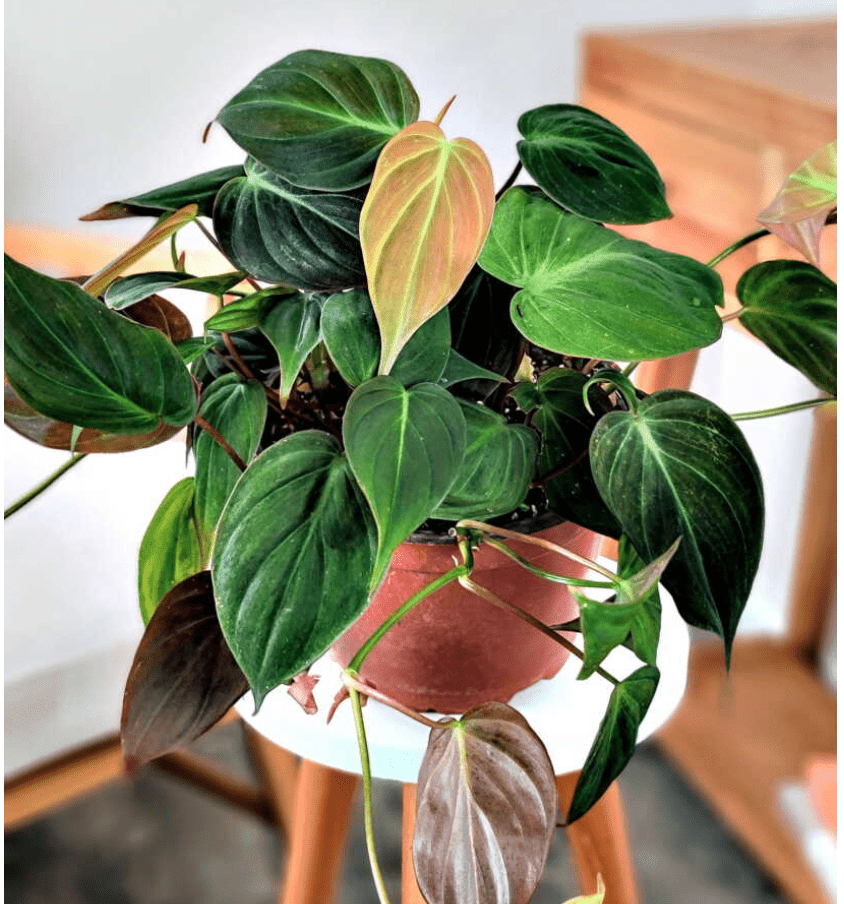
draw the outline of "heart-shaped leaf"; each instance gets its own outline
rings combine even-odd
[[[835,283],[814,267],[804,262],[787,260],[764,261],[749,269],[738,281],[736,293],[743,306],[740,317],[741,323],[777,355],[798,370],[818,387],[834,395],[837,391],[837,288]]]
[[[611,412],[601,420],[591,439],[592,468],[599,491],[644,561],[655,560],[680,536],[682,543],[661,578],[684,619],[693,625],[710,629],[723,636],[728,657],[738,621],[747,600],[759,562],[763,537],[764,503],[760,473],[745,438],[733,420],[712,402],[688,392],[668,390],[655,393],[639,404],[634,412]]]
[[[262,71],[222,109],[217,118],[238,145],[279,175],[297,185],[318,190],[345,190],[365,185],[370,179],[379,151],[395,133],[418,118],[419,100],[406,75],[396,65],[380,59],[346,55],[319,50],[303,50],[290,55]]]
[[[538,442],[534,433],[528,428],[507,423],[501,415],[482,405],[463,400],[458,400],[466,422],[467,437],[466,447],[461,465],[454,483],[443,501],[433,513],[434,517],[449,520],[472,518],[485,521],[514,510],[524,501],[535,467],[538,451]]]
[[[541,877],[556,823],[557,799],[554,772],[546,748],[524,718],[514,708],[502,703],[489,703],[469,709],[459,721],[443,721],[442,728],[432,729],[418,779],[416,824],[412,847],[414,868],[419,886],[426,900],[440,904],[527,904]]]
[[[104,295],[104,300],[108,306],[114,310],[119,310],[147,298],[155,293],[172,288],[187,289],[206,294],[222,295],[243,280],[244,274],[240,272],[233,272],[207,277],[195,277],[184,273],[164,271],[134,274],[115,281],[109,286]]]
[[[389,373],[403,345],[422,324],[447,305],[463,283],[476,260],[488,233],[495,201],[491,167],[481,148],[465,137],[448,141],[439,126],[431,122],[418,122],[404,128],[382,151],[361,213],[360,232],[369,290],[381,333],[382,347],[379,374]]]
[[[243,166],[238,165],[221,168],[138,195],[119,201],[108,203],[97,210],[81,217],[82,221],[116,219],[137,216],[158,216],[164,212],[178,210],[189,204],[196,204],[200,215],[211,217],[216,194],[225,183],[243,174]]]
[[[590,437],[600,417],[612,408],[607,395],[594,384],[588,392],[593,415],[586,409],[583,399],[583,390],[589,378],[582,373],[565,369],[553,369],[542,374],[537,383],[519,383],[510,393],[525,413],[534,412],[532,422],[539,431],[542,441],[538,465],[539,478],[542,482],[551,508],[561,516],[604,535],[617,538],[622,533],[618,522],[601,498],[593,478],[588,452]]]
[[[659,679],[658,668],[645,664],[622,681],[613,689],[606,712],[578,780],[567,817],[568,825],[580,818],[599,800],[628,763],[634,752],[639,727],[646,714],[655,694]]]
[[[324,653],[366,607],[375,548],[375,528],[364,498],[353,477],[339,443],[326,433],[305,430],[283,438],[257,457],[238,482],[219,521],[212,566],[220,622],[229,645],[248,679],[258,707],[268,691],[298,674]]]
[[[138,585],[140,609],[145,625],[149,622],[159,603],[169,591],[184,580],[202,571],[204,566],[202,541],[194,510],[195,484],[193,477],[187,477],[175,484],[164,498],[155,513],[143,537],[139,553]]]
[[[374,311],[367,292],[362,288],[332,295],[324,303],[321,319],[321,329],[326,348],[332,360],[346,383],[353,388],[370,379],[375,375],[380,355],[380,339]]]
[[[218,378],[203,392],[199,413],[229,444],[245,463],[249,463],[257,450],[263,431],[267,413],[267,401],[263,386],[255,381],[244,381],[236,374],[232,373]],[[240,475],[239,469],[226,451],[205,430],[197,429],[193,438],[193,448],[196,460],[196,514],[205,536],[212,537],[223,508]]]
[[[403,347],[390,371],[391,375],[408,387],[421,382],[439,383],[449,359],[451,341],[450,318],[447,310],[442,310],[427,321],[418,329]]]
[[[155,432],[166,425],[183,426],[193,418],[197,406],[192,381],[176,348],[155,330],[138,325],[106,307],[77,286],[39,274],[6,256],[4,270],[5,298],[5,365],[8,379],[22,400],[40,413],[57,420],[110,433],[135,434]],[[157,379],[150,380],[149,373],[157,373]]]
[[[343,425],[343,436],[351,467],[371,507],[378,530],[378,552],[374,572],[376,580],[386,567],[395,548],[427,518],[445,498],[458,473],[466,443],[466,423],[459,404],[447,391],[436,385],[423,383],[407,389],[394,377],[382,375],[357,388],[347,404]]]
[[[261,314],[260,328],[274,346],[278,355],[280,370],[280,381],[279,394],[284,405],[302,366],[310,353],[320,340],[320,303],[314,295],[300,294],[283,298]]]
[[[131,769],[191,741],[213,726],[249,688],[246,680],[227,647],[218,623],[210,574],[206,571],[188,578],[170,591],[159,604],[148,625],[137,651],[126,684],[121,722],[121,737],[124,755]]]
[[[525,139],[516,143],[519,157],[527,171],[547,194],[566,209],[579,216],[604,223],[627,224],[645,223],[671,216],[665,197],[665,186],[655,166],[646,153],[619,128],[603,117],[580,106],[555,103],[525,112],[518,121],[518,129]]]
[[[363,203],[356,195],[316,192],[294,186],[255,160],[246,163],[246,175],[226,184],[218,195],[214,210],[214,230],[227,256],[240,268],[260,279],[292,285],[304,290],[334,290],[363,285],[366,280],[357,229]]]
[[[489,237],[478,263],[495,276],[522,289],[511,301],[511,315],[516,326],[529,340],[542,347],[565,355],[612,360],[648,360],[674,355],[712,343],[719,338],[722,324],[714,306],[723,303],[723,286],[716,272],[693,259],[661,250],[624,237],[600,225],[565,212],[536,189],[511,188],[498,203]]]

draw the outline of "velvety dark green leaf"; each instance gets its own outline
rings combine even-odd
[[[288,397],[292,387],[303,364],[320,339],[320,303],[313,295],[300,294],[282,299],[261,316],[260,329],[270,340],[277,352],[281,371],[279,392],[283,403]]]
[[[396,378],[406,387],[422,382],[438,383],[448,362],[451,342],[450,320],[447,310],[442,310],[419,327],[403,347],[390,371],[390,375]]]
[[[478,264],[495,276],[521,288],[510,303],[513,322],[526,337],[539,346],[565,355],[612,360],[645,360],[671,356],[712,343],[720,337],[722,325],[714,306],[723,303],[723,285],[715,271],[688,257],[670,253],[624,237],[600,225],[567,213],[536,189],[511,188],[497,205],[490,234]]]
[[[758,565],[762,543],[764,512],[763,491],[758,467],[740,429],[726,413],[707,400],[688,392],[668,390],[655,393],[640,403],[637,412],[613,412],[602,418],[591,439],[591,460],[597,486],[643,560],[654,560],[680,536],[683,540],[661,579],[686,622],[712,630],[724,638],[728,656],[738,621],[749,594]]]
[[[365,289],[333,294],[324,303],[321,319],[322,336],[328,353],[343,378],[349,386],[355,387],[375,376],[380,356],[380,337],[373,307]]]
[[[412,847],[414,870],[425,900],[439,904],[527,904],[540,880],[556,824],[557,800],[554,771],[542,741],[518,712],[504,703],[487,703],[467,711],[459,721],[442,721],[442,727],[432,729],[418,779],[416,823]]]
[[[205,294],[222,295],[243,280],[244,274],[240,272],[233,272],[207,277],[195,277],[185,273],[163,271],[135,274],[117,280],[110,285],[103,296],[107,305],[114,310],[122,309],[161,291],[172,288],[189,289]]]
[[[297,186],[325,190],[343,190],[365,185],[370,179],[380,150],[392,136],[419,117],[419,100],[403,71],[388,61],[315,50],[304,50],[292,54],[262,71],[222,109],[217,118],[236,143],[256,159]]]
[[[538,450],[538,442],[533,431],[523,426],[508,424],[501,415],[482,405],[463,400],[458,400],[466,422],[466,447],[457,477],[445,498],[433,513],[434,517],[447,520],[470,518],[486,521],[493,517],[513,511],[524,501],[535,468]]]
[[[258,327],[264,315],[283,298],[290,297],[298,294],[297,290],[284,287],[274,287],[253,293],[224,305],[214,315],[205,322],[205,329],[223,332],[233,332]]]
[[[221,168],[138,195],[119,201],[109,203],[95,211],[79,218],[83,220],[95,220],[114,219],[137,216],[157,216],[166,211],[174,211],[193,203],[197,204],[200,215],[211,217],[216,194],[226,182],[243,174],[243,166],[237,165]]]
[[[436,385],[421,383],[407,390],[395,377],[381,375],[357,388],[347,404],[343,425],[343,437],[352,469],[372,509],[378,529],[379,544],[375,575],[380,576],[396,547],[426,519],[444,499],[458,474],[466,442],[466,424],[459,404],[446,390]]]
[[[194,417],[196,401],[193,384],[176,348],[157,331],[138,325],[106,307],[77,286],[39,274],[6,256],[4,271],[5,297],[5,366],[9,381],[23,401],[40,413],[54,419],[107,432],[129,434],[154,432],[164,425],[184,426]]]
[[[634,752],[639,727],[653,699],[659,680],[659,670],[653,666],[645,665],[620,682],[612,691],[607,710],[577,783],[567,818],[568,825],[580,818],[596,803],[623,770]]]
[[[205,571],[186,579],[171,590],[160,602],[148,625],[137,651],[126,684],[121,722],[121,739],[127,766],[133,768],[190,742],[213,726],[249,688],[246,680],[227,647],[218,623],[210,574]]]
[[[597,386],[590,387],[589,396],[594,415],[588,412],[583,401],[583,390],[589,378],[579,372],[562,369],[553,369],[542,374],[536,384],[521,383],[510,393],[524,412],[534,411],[533,424],[540,431],[542,442],[538,465],[538,477],[542,479],[549,504],[560,516],[604,535],[617,538],[621,532],[620,525],[601,498],[593,477],[588,453],[590,437],[600,417],[612,408],[609,399]]]
[[[204,565],[202,545],[194,511],[195,483],[193,477],[187,477],[175,484],[164,498],[153,516],[141,543],[139,554],[138,584],[140,609],[145,625],[149,622],[159,603],[169,591],[184,580],[202,571]]]
[[[445,368],[438,382],[440,386],[449,387],[459,383],[470,382],[474,383],[482,382],[491,388],[505,379],[504,375],[497,374],[474,363],[451,348],[448,357]],[[480,393],[484,396],[488,393]]]
[[[207,350],[215,345],[215,338],[208,336],[203,337],[196,337],[183,340],[176,342],[175,344],[185,364],[191,364],[202,356]]]
[[[365,275],[358,231],[362,202],[359,197],[348,194],[316,192],[294,186],[253,159],[246,163],[246,175],[227,183],[219,193],[214,211],[215,232],[228,257],[239,267],[259,279],[289,284],[305,290],[334,290],[364,285]]]
[[[515,372],[522,353],[523,339],[510,318],[510,302],[515,292],[514,287],[493,277],[476,265],[448,306],[451,318],[452,346],[458,353],[477,365],[504,376]],[[475,398],[484,398],[495,386],[478,376],[476,382],[461,388],[461,392],[468,390]]]
[[[799,371],[821,389],[833,395],[837,394],[837,285],[814,266],[800,261],[776,260],[759,263],[747,271],[737,283],[737,296],[744,306],[739,321],[776,354]]]
[[[249,328],[224,337],[216,332],[210,332],[208,336],[214,340],[214,345],[193,365],[192,370],[195,379],[205,387],[212,379],[238,370],[238,364],[227,345],[228,341],[253,374],[261,381],[269,385],[278,377],[279,362],[277,352],[267,337],[257,328]]]
[[[236,374],[232,373],[217,378],[203,393],[198,414],[217,430],[247,465],[255,454],[263,431],[267,413],[267,401],[263,386],[255,381],[244,381]],[[197,429],[192,443],[196,461],[196,513],[205,536],[212,536],[223,508],[241,473],[229,455],[205,430]]]
[[[324,432],[306,431],[287,436],[264,451],[241,477],[221,517],[213,557],[213,572],[220,622],[230,647],[248,678],[258,706],[268,691],[295,676],[321,655],[366,608],[375,547],[375,529],[367,505],[353,477],[338,442]]]
[[[518,154],[528,173],[551,198],[576,215],[604,223],[626,224],[645,223],[671,216],[665,197],[665,187],[659,173],[647,154],[620,129],[605,118],[580,106],[564,104],[553,104],[530,110],[519,117],[518,128],[525,139],[517,143]]]

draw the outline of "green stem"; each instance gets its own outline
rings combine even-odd
[[[771,234],[768,229],[762,229],[744,237],[731,245],[707,262],[706,266],[713,268],[736,251],[749,244],[767,235]]]
[[[502,196],[515,182],[523,167],[521,160],[516,165],[514,169],[501,188],[496,194],[495,199],[499,200]]]
[[[834,402],[837,400],[832,397],[822,397],[779,407],[735,414],[730,416],[734,421],[738,421],[758,419],[780,415],[806,409],[830,402]]]
[[[368,748],[363,718],[360,696],[355,687],[347,683],[347,686],[353,709],[362,770],[364,801],[365,833],[368,853],[373,877],[381,904],[390,904],[381,872],[378,864],[375,843],[373,820],[372,787],[371,771]]]
[[[352,687],[365,696],[370,697],[379,701],[430,729],[441,729],[442,724],[429,719],[421,713],[414,710],[375,688],[365,683],[348,667],[344,672],[343,680],[347,687]]]
[[[350,662],[348,668],[354,671],[358,672],[369,653],[385,634],[422,600],[451,582],[469,573],[465,564],[455,567],[424,587],[410,598],[381,624],[357,652]]]
[[[39,495],[81,460],[86,457],[88,453],[80,453],[73,456],[64,464],[22,497],[15,502],[8,508],[4,510],[4,520],[19,510]]]
[[[588,587],[606,589],[612,589],[617,586],[617,582],[596,581],[572,578],[547,571],[533,564],[500,541],[488,537],[485,541],[488,545],[514,560],[527,570],[546,580],[562,584],[578,587]]]
[[[640,361],[632,361],[627,364],[625,368],[621,372],[622,376],[629,378],[634,372],[642,362]]]

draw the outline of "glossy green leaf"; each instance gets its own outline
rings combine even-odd
[[[395,548],[427,518],[445,498],[458,473],[466,443],[466,423],[459,404],[446,390],[436,385],[423,383],[407,389],[394,377],[382,375],[357,388],[347,404],[343,425],[343,437],[352,469],[371,507],[378,529],[378,554],[374,574],[379,576],[388,563]]]
[[[370,295],[378,322],[382,343],[379,373],[389,374],[400,350],[419,327],[445,307],[459,289],[475,263],[488,232],[495,202],[491,166],[480,146],[465,138],[447,140],[439,126],[431,122],[417,122],[405,128],[388,143],[379,157],[375,173],[361,213],[360,234]]]
[[[468,710],[459,721],[444,721],[432,730],[418,779],[416,823],[412,847],[414,869],[424,900],[441,904],[527,904],[540,880],[556,824],[557,798],[553,767],[543,743],[519,712],[504,703],[487,703]]]
[[[518,128],[524,139],[517,143],[519,158],[536,183],[555,201],[576,215],[602,223],[627,224],[645,223],[671,216],[665,197],[665,186],[655,166],[646,153],[624,132],[605,118],[578,105],[553,104],[530,110],[519,117]]]
[[[517,328],[532,342],[551,351],[574,356],[612,360],[647,360],[673,355],[710,344],[720,337],[722,323],[714,306],[723,303],[723,286],[715,271],[690,258],[660,250],[622,236],[598,224],[567,213],[537,190],[517,188],[509,189],[498,204],[489,237],[478,263],[497,278],[522,288],[511,301],[511,315]]]
[[[655,694],[659,679],[659,670],[652,665],[644,665],[622,681],[613,689],[606,712],[578,780],[567,817],[567,825],[582,817],[601,797],[626,766],[634,752],[639,727],[646,714]]]
[[[121,741],[128,768],[132,769],[192,741],[219,721],[248,689],[246,680],[224,641],[215,610],[214,593],[209,572],[203,571],[178,584],[160,602],[148,625],[137,651],[126,683],[121,721]]]
[[[216,194],[225,183],[243,174],[243,166],[238,165],[224,167],[141,194],[119,201],[108,203],[92,213],[80,217],[81,220],[103,220],[139,216],[158,216],[163,212],[178,210],[189,204],[196,204],[200,215],[211,217]]]
[[[190,376],[176,348],[157,331],[139,325],[108,309],[77,286],[39,274],[6,256],[4,271],[5,297],[5,366],[9,381],[23,401],[40,413],[56,420],[113,433],[129,434],[154,432],[164,425],[185,426],[195,414],[195,393]]]
[[[142,539],[139,555],[138,587],[140,608],[144,623],[148,624],[159,603],[170,590],[187,578],[202,571],[204,565],[202,544],[194,510],[195,484],[193,477],[187,477],[175,484],[164,498],[155,513]]]
[[[215,338],[208,336],[203,337],[195,337],[178,341],[175,344],[185,364],[191,364],[202,356],[209,348],[213,347],[215,343]]]
[[[419,103],[416,93],[402,70],[385,60],[340,54],[319,50],[304,50],[292,54],[262,71],[219,112],[218,120],[239,146],[279,175],[297,185],[318,190],[344,190],[364,185],[370,180],[380,150],[391,137],[418,117]]]
[[[196,277],[183,273],[166,271],[134,274],[115,281],[108,288],[103,296],[107,305],[114,310],[119,310],[147,298],[155,293],[172,288],[187,289],[206,294],[222,295],[243,280],[244,274],[240,272],[231,272],[208,277]]]
[[[483,383],[490,387],[505,380],[505,376],[493,372],[476,364],[451,348],[448,357],[445,368],[438,382],[440,386],[449,387],[459,383],[471,382],[474,384]],[[480,392],[482,397],[488,393]]]
[[[335,290],[363,285],[366,280],[357,229],[363,204],[359,197],[348,194],[316,192],[294,186],[255,160],[248,160],[245,176],[231,181],[219,192],[214,211],[215,232],[226,254],[237,266],[259,279],[292,285],[304,290]]]
[[[537,383],[518,383],[511,394],[525,413],[534,412],[532,422],[542,438],[537,470],[551,508],[560,516],[604,535],[616,538],[621,534],[620,525],[601,498],[593,477],[588,452],[590,438],[600,417],[612,408],[605,393],[595,385],[588,391],[593,415],[584,406],[583,390],[589,378],[580,372],[563,369],[553,369],[542,374]]]
[[[636,412],[613,412],[602,418],[591,439],[592,468],[599,491],[644,561],[651,561],[663,553],[679,536],[682,543],[661,578],[685,621],[712,630],[724,638],[728,658],[738,621],[747,600],[759,562],[763,537],[764,503],[760,473],[745,438],[733,420],[714,404],[687,391],[658,391],[640,403]]]
[[[321,319],[321,330],[328,353],[346,383],[353,388],[375,376],[380,355],[380,339],[374,311],[366,289],[357,289],[330,296],[324,303]]]
[[[237,374],[231,373],[216,379],[203,393],[199,413],[229,444],[247,465],[255,454],[262,435],[267,414],[267,401],[263,386],[255,381],[243,381]],[[196,460],[196,510],[198,519],[205,536],[212,536],[223,508],[240,474],[239,469],[226,451],[205,430],[198,428],[193,437],[193,449]]]
[[[447,520],[470,518],[486,521],[493,517],[513,511],[524,501],[534,472],[538,451],[536,435],[528,428],[507,423],[501,415],[482,405],[463,400],[458,400],[466,422],[466,449],[456,478],[446,497],[433,513],[434,517]]]
[[[408,387],[421,382],[436,383],[440,381],[449,359],[451,340],[450,320],[447,310],[442,310],[427,321],[414,333],[402,349],[390,371],[391,375]]]
[[[233,332],[258,327],[264,315],[282,299],[293,296],[298,294],[296,290],[283,287],[272,287],[269,289],[258,291],[224,305],[210,318],[205,323],[205,329],[223,332]]]
[[[220,622],[230,648],[249,679],[258,707],[268,691],[295,676],[325,652],[366,607],[375,547],[375,529],[367,505],[353,477],[338,442],[324,432],[304,431],[285,437],[258,456],[239,481],[221,517],[213,557],[213,574]]]
[[[287,399],[303,364],[320,339],[320,303],[313,295],[300,294],[282,299],[270,309],[262,314],[260,328],[277,351],[281,371],[279,391],[283,404]]]
[[[786,260],[760,262],[743,274],[737,285],[737,295],[743,306],[739,321],[776,354],[799,371],[821,389],[834,395],[837,391],[837,285],[819,270],[805,262]]]

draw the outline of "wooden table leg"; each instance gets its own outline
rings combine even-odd
[[[402,822],[403,830],[402,853],[402,904],[427,904],[418,887],[413,866],[412,853],[412,843],[415,826],[416,798],[416,787],[413,783],[403,784],[403,811]]]
[[[351,813],[359,778],[303,759],[299,766],[286,878],[280,901],[284,904],[329,904],[333,900],[342,865]]]
[[[602,875],[606,889],[605,904],[638,904],[639,900],[634,875],[627,836],[626,822],[618,783],[614,782],[603,796],[587,814],[566,828],[567,835],[583,893],[592,893],[597,889],[596,879],[598,872]],[[556,778],[563,814],[567,811],[578,777],[576,772]]]
[[[273,811],[286,839],[290,840],[292,831],[295,800],[296,781],[298,770],[298,757],[271,742],[243,721],[242,725],[244,736],[251,751],[266,794],[269,798]]]

